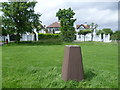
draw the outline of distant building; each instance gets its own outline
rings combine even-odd
[[[46,27],[48,31],[48,33],[60,33],[60,23],[59,22],[55,22],[50,25]]]
[[[42,23],[39,27],[41,28],[41,30],[37,32],[40,33],[44,33],[45,34],[47,32],[46,27],[46,25],[42,25]]]
[[[82,25],[76,25],[76,29],[79,30],[90,29],[90,25],[84,24],[80,24]]]
[[[52,34],[56,33],[60,33],[60,23],[59,22],[55,22],[50,25],[46,27],[47,26],[43,25],[45,26],[41,25],[38,27],[42,29],[39,31],[38,32],[35,28],[34,31],[34,33],[27,33],[22,35],[21,41],[32,41],[37,40],[38,42],[38,33],[45,33],[43,34],[48,33],[54,33]],[[90,29],[91,31],[91,29],[90,25],[89,25],[85,23],[86,24],[74,25],[76,33],[75,36],[76,34],[76,39],[74,40],[81,41],[85,41],[83,40],[87,41],[91,41],[92,35],[91,33],[88,33],[88,34],[84,36],[85,35],[80,35],[77,33],[81,30]],[[93,41],[100,41],[107,42],[111,42],[110,38],[110,34],[106,35],[104,34],[102,39],[101,33],[100,35],[96,35],[96,31],[95,33],[96,30],[93,31]],[[12,40],[8,34],[7,36],[3,37],[5,36],[0,36],[0,41],[3,41],[5,39],[3,38],[8,39],[8,41],[12,41]]]

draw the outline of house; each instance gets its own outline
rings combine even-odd
[[[91,31],[91,26],[87,24],[79,24],[81,25],[76,25],[76,33],[77,31],[76,36],[76,40],[81,41],[85,41],[83,40],[87,41],[91,41],[92,39],[91,40],[92,36],[92,33],[88,33],[88,34],[84,36],[85,35],[80,35],[77,33],[81,30],[90,29]],[[93,34],[93,41],[100,41],[107,42],[111,42],[109,33],[108,35],[103,34],[105,35],[103,35],[103,40],[100,33],[100,35],[96,35],[96,29],[94,29]]]
[[[40,33],[44,33],[45,35],[46,31],[46,25],[44,25],[40,24],[39,27],[41,30],[36,32]],[[34,31],[36,31],[35,29]]]
[[[40,31],[36,31],[36,29],[34,29],[34,34],[28,33],[22,35],[21,41],[34,41],[36,39],[38,42],[38,33],[45,33],[43,34],[48,33],[54,33],[52,34],[56,33],[60,33],[60,23],[59,22],[55,22],[50,25],[46,27],[45,24],[43,27],[42,25],[38,26],[42,29]],[[92,39],[92,34],[90,33],[84,36],[85,35],[79,35],[78,33],[80,30],[91,29],[90,25],[86,24],[81,24],[79,25],[74,25],[75,29],[76,32],[78,32],[74,35],[76,35],[76,39],[74,40],[81,41],[85,41],[83,40],[87,41],[91,41],[92,40],[91,37]],[[96,31],[95,33],[96,30],[94,30],[93,33],[93,41],[100,41],[107,42],[111,42],[109,33],[108,35],[106,35],[104,34],[102,39],[101,34],[100,35],[96,35]],[[11,36],[8,35],[6,36],[5,39],[8,39],[8,41],[11,41],[9,37]],[[1,42],[5,37],[1,37],[0,37]]]
[[[60,33],[60,23],[59,22],[55,22],[50,25],[46,27],[48,31],[48,33]]]
[[[81,25],[76,25],[76,31],[79,32],[81,30],[90,29],[90,25],[86,24],[79,24]]]
[[[80,25],[76,25],[76,28],[80,30],[86,29],[90,29],[90,25],[86,24],[82,24]]]

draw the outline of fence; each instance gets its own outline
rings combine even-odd
[[[0,41],[4,41],[4,40],[8,39],[8,43],[10,40],[9,35],[5,36],[0,36]]]
[[[111,42],[110,37],[109,33],[108,35],[103,34],[103,39],[101,34],[99,35],[93,34],[93,41],[100,41],[107,42]],[[22,41],[34,41],[35,39],[35,37],[38,42],[38,33],[36,33],[36,37],[35,36],[35,34],[23,34],[21,39],[19,40]],[[84,36],[85,35],[80,35],[76,34],[76,40],[81,41],[85,41],[83,40],[87,41],[91,41],[92,35],[90,34],[88,34]],[[6,36],[0,36],[0,41],[4,41],[4,38],[6,40],[7,38],[9,43],[10,41],[10,36],[8,35]]]
[[[22,41],[34,41],[36,37],[37,42],[38,40],[38,34],[36,32],[36,36],[35,38],[35,34],[23,34],[21,39],[19,40]],[[4,40],[8,39],[8,42],[12,41],[10,40],[10,36],[8,35],[6,36],[0,36],[0,41],[4,41]]]
[[[110,34],[107,35],[103,34],[103,39],[101,34],[99,35],[93,34],[93,41],[100,41],[107,42],[111,42],[110,38]],[[76,40],[81,41],[91,41],[92,37],[92,36],[91,32],[90,34],[88,34],[84,36],[85,35],[80,35],[76,34]]]

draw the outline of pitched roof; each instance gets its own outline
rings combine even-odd
[[[60,27],[60,23],[56,22],[52,23],[51,25],[47,26],[47,28],[58,27]]]
[[[91,26],[86,24],[82,24],[80,25],[76,25],[77,29],[81,27],[82,25],[85,29],[89,29],[90,27]]]

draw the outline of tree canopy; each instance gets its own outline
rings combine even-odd
[[[105,35],[109,34],[112,35],[113,33],[113,31],[112,30],[108,28],[105,28],[101,30],[98,30],[96,34],[98,35],[101,34],[107,34]]]
[[[86,30],[81,30],[77,33],[80,34],[84,35],[84,40],[85,42],[85,38],[86,34],[91,33],[92,33],[92,31],[88,29],[84,29]]]
[[[96,29],[98,26],[99,25],[92,22],[90,25],[91,27],[92,32],[92,36],[91,41],[93,41],[93,33],[95,29],[96,31]]]
[[[96,33],[98,35],[106,33],[102,30],[98,30]]]
[[[77,33],[80,34],[85,35],[92,32],[91,30],[87,29],[83,30],[81,30]]]
[[[111,39],[114,40],[120,40],[120,31],[116,31],[112,34]]]
[[[33,29],[39,30],[39,29],[38,25],[39,26],[41,22],[39,19],[40,15],[41,16],[40,14],[36,14],[34,11],[34,8],[37,2],[32,2],[26,1],[28,2],[6,2],[2,3],[2,10],[3,14],[2,19],[2,25],[3,23],[2,27],[4,31],[5,30],[8,34],[16,34],[16,42],[19,42],[20,40],[21,35],[24,33],[28,32],[32,33],[33,31]]]
[[[109,28],[104,28],[103,30],[105,35],[106,34],[107,35],[108,34],[112,35],[113,33],[113,31]]]
[[[61,34],[61,39],[66,42],[70,42],[74,40],[75,36],[76,31],[75,33],[74,23],[76,20],[77,19],[73,19],[73,17],[75,14],[71,8],[67,8],[69,9],[61,9],[63,10],[59,9],[59,10],[56,14],[56,15],[58,18],[58,19],[60,22],[61,28],[60,26]]]

